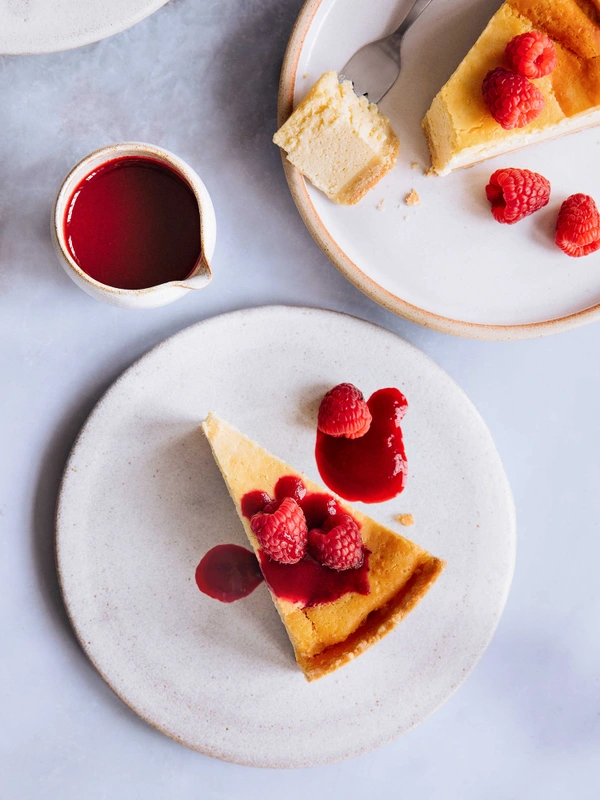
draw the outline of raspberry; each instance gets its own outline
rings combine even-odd
[[[312,529],[308,535],[308,540],[310,551],[317,561],[332,569],[340,571],[357,568],[362,565],[364,558],[363,544],[359,528],[354,519],[347,514],[339,514],[327,520],[321,529]]]
[[[491,209],[494,217],[499,223],[513,224],[547,205],[550,197],[550,184],[548,180],[539,174],[525,169],[508,168],[495,171],[491,176],[485,190],[487,198],[491,204]]]
[[[294,564],[301,560],[306,552],[308,531],[305,516],[295,500],[289,497],[283,499],[281,503],[273,502],[265,506],[264,510],[254,515],[250,521],[250,526],[263,550],[274,560],[286,564]]]
[[[537,79],[550,74],[555,68],[557,64],[557,54],[553,43],[549,37],[539,31],[531,31],[515,37],[508,43],[505,52],[509,69],[526,78]]]
[[[572,257],[579,257],[587,255],[600,249],[600,215],[595,202],[590,196],[580,193],[569,196],[562,204],[557,221],[555,242],[566,254]]]
[[[349,383],[341,383],[326,393],[320,405],[318,415],[318,428],[322,433],[336,437],[344,437],[350,439],[356,439],[366,434],[369,429],[372,419],[369,409],[363,395],[356,387]]]
[[[540,115],[545,106],[545,101],[541,91],[526,78],[503,68],[497,68],[488,72],[484,79],[482,88],[484,100],[493,118],[505,129],[521,128],[529,124]]]

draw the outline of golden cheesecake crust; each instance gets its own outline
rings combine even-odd
[[[346,504],[341,503],[359,523],[365,546],[370,550],[369,565],[370,594],[366,595],[350,592],[331,602],[307,608],[300,607],[271,594],[294,648],[296,659],[306,678],[311,681],[337,669],[364,651],[395,627],[427,592],[444,568],[444,562],[410,541]],[[202,425],[250,543],[258,555],[260,548],[248,521],[241,513],[241,499],[248,491],[259,490],[273,495],[274,484],[285,475],[296,475],[303,480],[309,492],[326,491],[253,442],[227,423],[210,414]]]

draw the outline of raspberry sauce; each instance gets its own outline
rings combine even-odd
[[[195,575],[197,585],[200,591],[209,596],[222,602],[229,603],[247,596],[262,582],[263,576],[257,560],[253,552],[232,543],[214,547],[206,553],[198,565]]]
[[[85,273],[103,284],[122,289],[143,289],[174,280],[183,280],[192,272],[201,254],[200,217],[196,196],[185,180],[175,171],[161,162],[147,157],[125,156],[105,163],[86,176],[75,189],[69,203],[64,222],[64,234],[71,256]]]
[[[257,490],[244,494],[241,501],[241,509],[243,516],[249,519],[257,513],[261,512],[263,508],[272,500],[267,493],[258,490]]]
[[[273,560],[263,552],[260,553],[260,565],[267,585],[279,599],[294,603],[306,608],[333,601],[350,592],[368,595],[370,591],[368,575],[369,569],[369,551],[365,550],[365,557],[361,567],[338,572],[322,565],[308,554],[300,561],[295,564],[283,564]]]
[[[297,564],[283,564],[273,560],[263,552],[259,553],[260,566],[269,588],[278,597],[306,608],[333,601],[350,592],[368,595],[370,591],[368,575],[369,551],[365,549],[365,558],[361,567],[338,572],[323,565],[307,554]],[[304,512],[309,530],[313,528],[321,528],[328,517],[347,512],[331,495],[323,493],[308,493],[302,480],[295,476],[283,476],[277,483],[274,489],[275,500],[280,501],[287,497],[294,497]],[[271,499],[265,492],[253,491],[243,496],[241,505],[243,514],[248,518],[262,510]]]
[[[320,475],[330,489],[349,501],[361,501],[367,503],[382,502],[393,498],[403,491],[407,473],[407,463],[400,424],[408,405],[406,399],[398,389],[386,388],[375,392],[367,402],[372,416],[371,426],[365,435],[354,440],[343,437],[332,437],[317,430],[315,456]]]

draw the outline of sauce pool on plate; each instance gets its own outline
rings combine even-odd
[[[240,546],[232,544],[217,545],[207,552],[198,565],[195,575],[197,585],[201,592],[222,602],[229,603],[247,596],[263,581],[263,576],[257,560],[254,553]]]
[[[104,163],[85,177],[76,187],[69,202],[64,222],[65,239],[71,256],[83,271],[98,282],[120,289],[144,289],[171,281],[185,279],[192,273],[201,255],[200,215],[197,198],[188,184],[180,174],[162,162],[148,157],[126,156]]]
[[[366,434],[356,439],[330,436],[317,430],[315,453],[318,470],[323,480],[330,489],[348,501],[361,501],[365,503],[377,503],[392,499],[403,491],[407,473],[407,463],[401,427],[401,423],[408,406],[405,396],[397,388],[385,388],[374,393],[367,402],[372,416],[371,426]]]

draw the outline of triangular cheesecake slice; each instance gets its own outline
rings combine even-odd
[[[432,157],[432,171],[440,175],[522,147],[600,124],[600,0],[506,0],[457,69],[435,98],[423,121],[423,125]],[[549,76],[533,81],[545,97],[545,108],[541,115],[526,127],[505,130],[493,119],[483,100],[482,85],[484,77],[489,70],[505,66],[504,53],[507,43],[516,36],[532,30],[542,31],[553,40],[558,58],[557,66]]]
[[[294,476],[302,480],[310,498],[319,499],[331,494],[278,459],[225,422],[210,414],[202,426],[251,544],[258,558],[273,599],[293,645],[297,661],[307,679],[311,681],[335,670],[361,653],[393,629],[427,592],[444,568],[444,562],[415,544],[343,502],[337,501],[344,513],[348,513],[358,522],[368,555],[363,568],[338,573],[312,561],[309,557],[295,565],[275,564],[262,551],[243,509],[243,498],[258,490],[274,497],[274,489],[281,477]],[[350,583],[356,591],[347,591],[333,598],[307,604],[295,601],[285,582],[298,588],[298,582],[307,573],[312,581],[322,582],[321,592],[326,598],[330,580]]]

